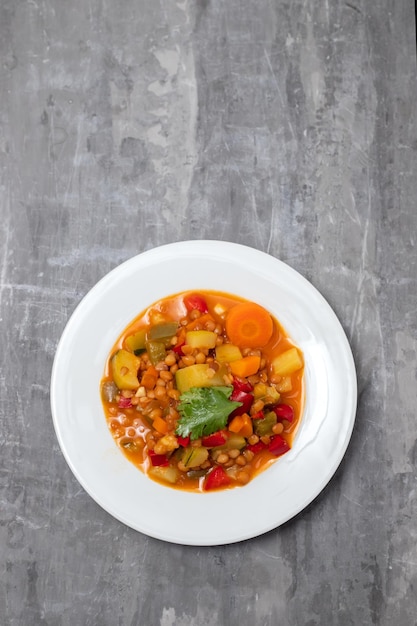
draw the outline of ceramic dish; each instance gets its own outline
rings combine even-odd
[[[303,510],[321,491],[332,477],[345,453],[353,428],[357,399],[356,376],[351,350],[342,328],[330,306],[310,283],[288,265],[260,251],[236,244],[216,241],[187,241],[161,246],[132,258],[109,273],[86,295],[69,320],[57,348],[51,379],[51,403],[54,426],[62,452],[76,478],[93,499],[109,513],[130,527],[150,536],[175,543],[193,545],[216,545],[236,542],[257,536],[279,526]],[[217,492],[190,493],[163,486],[149,479],[130,462],[117,447],[108,430],[100,397],[99,386],[108,354],[118,336],[134,317],[156,300],[181,291],[199,289],[223,291],[257,302],[269,310],[281,323],[305,355],[306,400],[303,417],[291,450],[244,487]]]

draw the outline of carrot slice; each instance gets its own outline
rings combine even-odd
[[[273,322],[269,313],[262,306],[249,302],[242,302],[232,307],[229,311],[226,318],[226,331],[229,338],[232,343],[241,347],[247,347],[252,348],[265,346],[271,338],[273,331]]]
[[[240,378],[245,378],[253,375],[257,373],[259,369],[261,360],[259,356],[251,355],[229,363],[230,371],[236,376]]]

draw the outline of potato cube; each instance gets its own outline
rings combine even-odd
[[[220,386],[225,384],[223,377],[227,371],[225,368],[220,367],[218,371],[213,373],[214,370],[210,368],[209,364],[203,363],[205,364],[196,364],[178,370],[175,375],[176,379],[176,384],[179,391],[183,393],[193,387],[203,387]]]
[[[185,343],[193,348],[202,349],[210,349],[215,347],[216,343],[217,337],[216,333],[210,331],[200,330],[194,331],[187,331],[185,338]]]
[[[295,372],[303,367],[303,360],[297,348],[294,347],[282,353],[273,359],[271,364],[272,370],[275,375],[286,376]]]
[[[139,387],[139,383],[137,374],[140,364],[140,359],[132,353],[122,349],[115,353],[111,360],[111,364],[114,382],[119,389],[129,389],[134,390]]]
[[[230,363],[242,359],[242,354],[239,348],[232,344],[225,343],[217,346],[216,351],[216,360],[220,363]]]

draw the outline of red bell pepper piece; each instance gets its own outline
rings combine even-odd
[[[198,294],[190,294],[184,297],[184,304],[188,311],[197,310],[203,313],[207,313],[208,309],[207,304],[204,298]]]
[[[165,466],[169,465],[169,461],[167,456],[163,454],[156,454],[153,450],[149,450],[148,453],[152,466]]]
[[[190,440],[190,436],[185,437],[177,436],[177,440],[180,446],[185,447],[187,447],[189,444]]]
[[[287,441],[280,435],[276,435],[271,438],[268,448],[269,452],[277,456],[279,456],[289,451],[290,447]]]
[[[172,348],[174,352],[180,356],[184,356],[184,354],[182,350],[182,348],[185,344],[183,341],[182,343],[177,345]]]
[[[234,390],[239,391],[248,392],[252,392],[253,390],[253,385],[248,381],[236,378],[234,378],[232,384],[234,388]]]
[[[210,472],[207,476],[204,483],[204,490],[208,490],[215,489],[226,486],[230,484],[231,480],[225,470],[220,466],[215,466]]]
[[[206,447],[214,447],[223,445],[227,439],[227,433],[221,430],[202,438],[202,445]]]
[[[238,390],[234,389],[229,400],[242,403],[241,406],[236,408],[230,415],[231,419],[236,416],[241,415],[244,413],[249,413],[249,412],[254,400],[253,394]]]
[[[291,423],[293,423],[292,422],[294,418],[294,410],[292,406],[285,404],[279,404],[272,407],[272,409],[277,416],[278,420],[286,420]]]
[[[260,441],[255,444],[249,445],[248,445],[246,449],[254,453],[255,454],[257,454],[263,450],[264,450],[267,448],[266,444],[261,441]]]
[[[256,414],[251,415],[251,419],[263,419],[264,417],[264,412],[261,410],[255,413]]]
[[[121,408],[128,408],[132,407],[132,405],[131,398],[125,398],[124,396],[120,396],[118,403],[118,407]]]

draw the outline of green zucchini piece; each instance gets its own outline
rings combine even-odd
[[[178,328],[178,322],[169,322],[155,325],[151,327],[148,333],[147,338],[149,342],[155,341],[160,342],[167,346],[169,345],[172,338],[176,333]]]
[[[272,427],[277,424],[277,418],[276,414],[272,411],[266,413],[263,419],[259,419],[253,420],[255,434],[260,437],[273,434]]]
[[[246,439],[242,436],[238,434],[231,434],[223,445],[213,448],[212,451],[216,451],[220,452],[234,449],[238,449],[240,450],[244,448],[247,444]]]
[[[146,344],[145,346],[146,338],[146,329],[142,329],[127,337],[125,341],[126,345],[134,354],[138,356],[146,350]]]
[[[206,447],[192,447],[190,446],[186,448],[185,447],[181,461],[185,467],[190,468],[198,467],[207,460],[209,453]]]
[[[151,360],[152,365],[156,365],[158,363],[165,360],[166,355],[166,351],[165,344],[161,342],[157,341],[146,341],[146,349],[149,356],[150,362]]]
[[[197,479],[202,477],[206,475],[208,470],[205,470],[202,469],[198,470],[190,470],[186,472],[187,477],[193,479]]]

